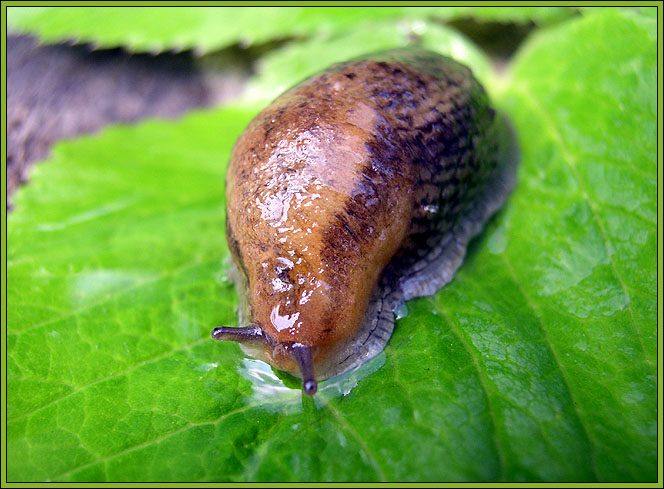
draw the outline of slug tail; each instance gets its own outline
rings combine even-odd
[[[292,348],[293,356],[299,366],[302,376],[302,387],[305,394],[312,396],[317,392],[317,383],[314,372],[313,353],[312,348],[303,344],[295,343]]]

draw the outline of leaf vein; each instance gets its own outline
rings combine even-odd
[[[598,443],[590,434],[582,420],[583,419],[579,412],[575,399],[564,371],[561,363],[550,339],[547,331],[537,309],[526,292],[516,274],[510,262],[505,253],[501,253],[502,258],[510,275],[538,322],[551,352],[555,360],[561,375],[563,381],[572,402],[572,405],[590,448],[589,456],[592,464],[592,469],[596,479],[599,480],[599,474],[596,463],[595,456],[594,443]]]
[[[332,414],[336,417],[340,424],[344,426],[347,432],[356,439],[362,449],[367,455],[370,461],[377,473],[381,481],[384,482],[387,480],[385,475],[380,465],[364,441],[346,420],[343,416],[341,416],[335,408],[330,404],[328,404],[328,408]]]
[[[443,316],[455,335],[460,341],[471,358],[477,372],[483,390],[486,397],[493,428],[493,439],[499,461],[500,473],[500,480],[506,480],[505,473],[505,456],[499,441],[498,432],[498,428],[495,413],[486,381],[476,357],[467,342],[442,306],[436,302],[432,302],[435,309]]]

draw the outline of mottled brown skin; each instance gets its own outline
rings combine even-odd
[[[299,343],[313,347],[317,363],[334,344],[356,334],[378,279],[386,273],[398,277],[399,271],[418,260],[431,242],[447,232],[462,217],[493,173],[496,165],[494,115],[484,91],[467,68],[450,59],[426,51],[409,49],[387,52],[333,66],[283,94],[256,117],[235,144],[227,176],[227,236],[235,262],[246,280],[251,321],[271,339],[265,355],[278,368],[299,374],[296,364],[280,345]]]

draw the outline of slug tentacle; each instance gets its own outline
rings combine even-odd
[[[313,350],[311,347],[298,343],[294,343],[291,348],[292,354],[299,367],[302,378],[302,387],[305,394],[314,395],[317,391],[317,383],[314,372]]]
[[[219,341],[233,341],[244,344],[266,346],[271,344],[269,337],[265,334],[259,326],[255,326],[242,327],[217,327],[212,332],[212,337]]]

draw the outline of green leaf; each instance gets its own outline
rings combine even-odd
[[[288,37],[308,36],[314,34],[326,36],[349,30],[369,21],[377,22],[389,19],[409,19],[430,17],[447,20],[458,17],[475,17],[486,20],[525,22],[532,20],[544,23],[557,21],[572,14],[571,9],[556,7],[524,7],[508,9],[491,7],[420,8],[412,7],[382,7],[373,7],[139,7],[124,8],[114,7],[9,7],[7,17],[9,29],[35,34],[47,43],[71,40],[93,43],[105,47],[125,46],[131,50],[157,52],[164,50],[180,50],[194,48],[202,54],[237,43],[248,45]]]
[[[316,9],[300,7],[267,7],[257,8],[235,7],[136,7],[128,8],[104,7],[10,7],[8,14],[9,27],[39,35],[44,41],[51,42],[71,39],[95,43],[105,47],[125,46],[132,50],[157,52],[168,49],[180,50],[194,48],[203,53],[238,43],[245,45],[264,42],[283,37],[308,35],[313,32],[331,32],[355,23],[354,18],[347,9],[337,8]],[[399,8],[377,9],[362,8],[357,13],[360,18],[371,14],[380,17],[393,16],[401,12]]]
[[[109,129],[99,135],[58,145],[50,161],[34,168],[30,184],[15,194],[15,209],[8,222],[7,475],[9,481],[381,481],[656,481],[656,23],[638,12],[598,11],[550,29],[527,42],[499,91],[498,103],[511,117],[523,149],[518,184],[507,205],[473,244],[455,280],[433,297],[411,301],[384,353],[350,374],[323,383],[315,399],[302,397],[296,382],[245,356],[236,345],[216,342],[208,337],[214,325],[235,323],[236,294],[224,275],[228,253],[224,237],[224,173],[232,144],[255,112],[238,106],[193,115],[179,122],[153,122]]]

